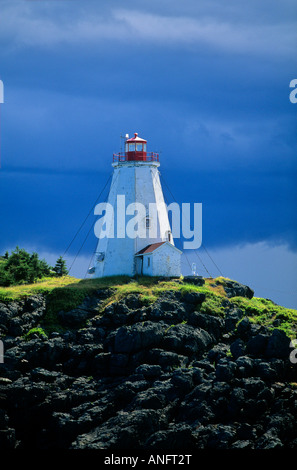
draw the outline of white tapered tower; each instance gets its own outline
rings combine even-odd
[[[112,210],[113,217],[107,217],[102,226],[95,256],[95,265],[91,271],[95,277],[118,275],[126,275],[133,276],[137,274],[158,276],[179,277],[181,273],[180,261],[182,252],[175,247],[161,185],[158,168],[160,166],[158,153],[147,153],[147,141],[140,138],[136,132],[132,139],[126,136],[125,153],[114,154],[112,165],[114,169],[107,203]],[[133,226],[137,233],[132,236],[131,230]],[[131,212],[134,203],[137,212]],[[135,217],[137,213],[137,224]]]

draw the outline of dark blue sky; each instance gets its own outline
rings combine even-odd
[[[296,77],[297,7],[294,1],[228,1],[208,0],[123,2],[116,0],[105,2],[86,0],[0,0],[0,76],[5,86],[5,103],[1,105],[0,251],[11,250],[17,245],[56,257],[63,253],[98,196],[111,172],[112,153],[120,151],[122,143],[120,135],[137,133],[148,140],[149,151],[161,151],[161,177],[167,202],[172,202],[172,193],[177,202],[203,202],[203,243],[225,276],[254,284],[257,293],[296,308],[297,247],[296,186],[297,155],[296,150],[297,105],[289,101],[289,82]],[[79,254],[76,275],[83,276],[86,268],[84,263],[92,254],[96,241],[92,230]],[[67,254],[72,258],[76,255],[86,234],[94,221],[92,214]],[[204,262],[213,275],[219,274],[209,257],[205,255]],[[271,258],[259,256],[259,246],[268,248]],[[276,276],[271,279],[271,267],[267,265],[272,257]]]

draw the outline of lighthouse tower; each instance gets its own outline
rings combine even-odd
[[[112,210],[113,217],[107,217],[101,229],[95,257],[95,266],[91,271],[95,277],[118,275],[149,275],[154,276],[177,277],[181,276],[181,251],[175,247],[161,185],[158,169],[160,165],[158,153],[147,153],[147,141],[141,138],[135,133],[133,139],[126,135],[125,152],[113,155],[113,175],[107,203]],[[137,214],[137,223],[134,215]],[[104,236],[101,235],[104,228]]]

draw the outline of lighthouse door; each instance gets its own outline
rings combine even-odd
[[[136,274],[143,275],[143,256],[136,256]]]

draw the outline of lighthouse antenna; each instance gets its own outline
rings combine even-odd
[[[126,139],[127,137],[127,133],[126,135],[126,136],[125,136],[121,134],[120,135],[120,153],[122,153],[123,147],[122,149],[123,139]]]

